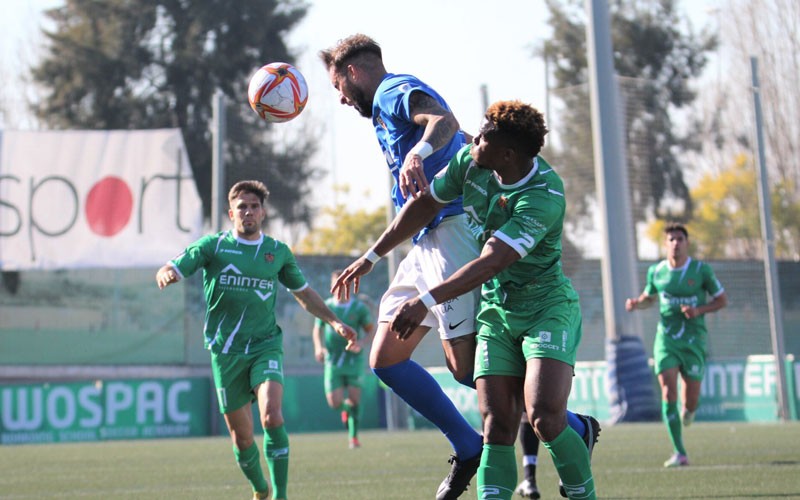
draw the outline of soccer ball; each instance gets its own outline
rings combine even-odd
[[[302,74],[291,64],[279,62],[274,62],[263,66],[256,71],[249,81],[248,97],[250,105],[260,118],[270,122],[285,122],[293,119],[299,115],[305,107],[308,97],[308,90],[306,82]]]

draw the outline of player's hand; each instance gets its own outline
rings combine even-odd
[[[363,349],[361,343],[357,340],[354,342],[349,342],[346,348],[347,351],[356,354],[360,353]]]
[[[630,312],[634,310],[638,304],[638,298],[628,298],[625,303],[625,307],[626,311]]]
[[[397,310],[390,323],[390,328],[397,336],[399,340],[406,340],[421,324],[428,312],[427,307],[417,298],[413,298],[405,301]]]
[[[353,347],[358,345],[358,336],[356,331],[351,327],[347,325],[340,321],[332,322],[331,325],[339,335],[349,341],[346,347],[346,351],[350,351],[355,348]]]
[[[330,292],[340,300],[345,301],[349,300],[351,293],[351,285],[353,294],[358,294],[360,286],[360,277],[370,272],[374,265],[368,260],[362,256],[347,267],[336,280],[331,288]]]
[[[180,280],[177,273],[173,267],[168,265],[164,265],[157,273],[156,278],[157,285],[159,289],[163,289],[167,286]]]
[[[424,172],[423,163],[423,159],[417,154],[408,154],[400,171],[398,178],[398,185],[404,198],[408,198],[410,193],[415,199],[428,188],[428,182]]]
[[[699,316],[699,314],[697,308],[687,305],[682,305],[681,310],[684,315],[687,319],[692,319],[698,316]]]
[[[315,358],[317,362],[322,363],[324,360],[326,353],[326,349],[322,348],[323,349],[315,349]]]

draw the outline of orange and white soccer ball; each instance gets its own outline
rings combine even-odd
[[[280,62],[275,62],[261,66],[250,79],[248,91],[248,99],[251,106],[261,119],[271,122],[285,122],[296,118],[305,108],[308,98],[308,87],[302,74],[291,64]]]

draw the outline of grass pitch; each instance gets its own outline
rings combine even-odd
[[[594,454],[593,469],[599,497],[609,499],[773,499],[800,498],[800,422],[783,424],[697,423],[683,432],[692,466],[668,470],[661,467],[671,450],[663,424],[628,424],[604,427]],[[249,488],[234,461],[229,439],[221,437],[206,438],[12,446],[0,446],[0,499],[80,498],[84,499],[251,499]],[[448,470],[449,444],[437,431],[388,432],[374,431],[361,433],[362,449],[348,450],[345,433],[291,434],[290,497],[296,499],[430,499]],[[545,448],[541,447],[537,478],[543,498],[558,499],[557,477]],[[476,499],[474,484],[462,498]]]

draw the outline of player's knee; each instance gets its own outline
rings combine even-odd
[[[468,370],[464,370],[460,372],[454,372],[453,375],[454,379],[459,383],[470,388],[475,389],[476,385],[473,377],[474,373],[472,369]]]
[[[534,408],[534,410],[529,416],[529,421],[535,433],[542,441],[547,442],[554,440],[562,432],[566,426],[566,419],[563,414],[550,412]]]
[[[497,413],[485,412],[483,416],[484,425],[483,430],[485,442],[492,444],[508,445],[509,446],[514,445],[518,426],[518,420],[514,418],[508,418],[507,414]]]
[[[284,421],[281,413],[279,412],[267,411],[265,415],[263,416],[261,424],[263,429],[277,428],[283,425]]]

